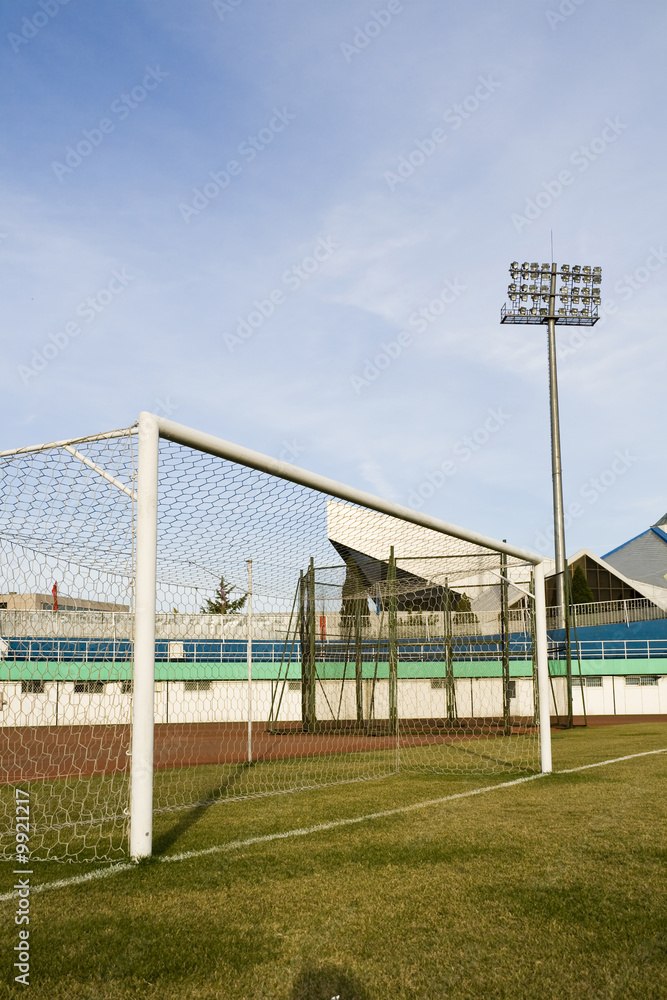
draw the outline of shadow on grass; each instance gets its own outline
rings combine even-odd
[[[200,802],[184,810],[178,819],[170,829],[154,837],[153,846],[153,856],[159,856],[164,854],[186,833],[205,816],[209,808],[220,800],[227,797],[229,790],[242,779],[253,764],[245,763],[238,765],[237,770],[225,780],[208,791]]]
[[[310,968],[304,968],[295,979],[290,996],[290,1000],[370,1000],[370,996],[357,977],[344,969],[333,965],[323,965]]]
[[[535,770],[524,764],[517,765],[517,762],[503,760],[497,757],[466,747],[461,746],[457,748],[461,753],[483,760],[489,761],[501,768],[501,774],[503,768],[506,773],[515,773],[519,775],[535,773]]]

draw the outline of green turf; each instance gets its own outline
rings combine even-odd
[[[374,780],[394,775],[397,770],[508,776],[537,772],[540,751],[536,732],[505,737],[495,735],[405,746],[400,750],[400,767],[397,748],[258,760],[252,764],[234,763],[188,766],[158,770],[154,777],[154,810],[158,829],[173,828],[177,833],[184,823],[189,825],[212,805],[236,798],[291,793],[298,789],[314,790],[338,783]],[[119,861],[127,858],[128,834],[129,774],[118,774],[21,783],[21,787],[29,793],[32,830],[31,851],[34,860]],[[10,857],[14,846],[13,823],[6,821],[0,833],[0,857]],[[0,786],[0,817],[13,817],[14,785]],[[194,806],[200,807],[191,815],[181,815]],[[265,814],[270,814],[273,806],[262,807]]]
[[[665,806],[663,790],[667,753],[567,775],[555,775],[477,796],[332,830],[169,863],[158,859],[102,881],[33,895],[31,907],[32,998],[113,1000],[130,997],[275,1000],[391,1000],[591,998],[658,1000],[667,995]],[[512,779],[513,775],[445,777],[426,771],[287,795],[207,804],[198,810],[156,817],[156,847],[162,858],[238,840],[392,808]],[[554,733],[554,763],[560,769],[667,746],[667,724],[643,724]],[[10,955],[15,942],[14,902],[4,902],[2,926],[3,955]],[[32,881],[69,877],[90,866],[42,864]],[[25,987],[12,986],[8,960],[1,995],[14,995]],[[11,867],[1,866],[4,887],[12,887]]]

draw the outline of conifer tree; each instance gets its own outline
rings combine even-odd
[[[585,574],[581,565],[577,565],[572,576],[571,585],[571,602],[573,605],[587,603],[593,603],[595,599],[594,595],[589,585]]]
[[[232,614],[241,611],[244,606],[247,599],[247,593],[235,599],[230,599],[231,592],[237,588],[233,585],[228,583],[223,576],[220,579],[220,583],[214,594],[213,600],[207,599],[205,606],[202,609],[202,613],[209,614]]]

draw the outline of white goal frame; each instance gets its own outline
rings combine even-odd
[[[550,703],[543,557],[457,526],[270,457],[144,411],[139,414],[138,432],[137,518],[134,659],[134,684],[132,720],[130,828],[130,855],[137,860],[152,854],[155,648],[159,444],[160,438],[248,467],[392,517],[514,557],[533,565],[535,613],[535,635],[539,706],[539,727],[541,772],[552,772],[550,732]]]

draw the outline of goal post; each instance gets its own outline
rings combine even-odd
[[[157,533],[159,439],[163,439],[258,471],[338,499],[528,563],[534,567],[535,632],[539,711],[540,765],[543,772],[551,772],[550,713],[544,570],[542,558],[528,551],[468,530],[246,448],[144,411],[139,416],[138,453],[136,605],[135,618],[135,681],[133,710],[132,787],[130,819],[130,853],[136,860],[152,853],[154,684]]]
[[[406,774],[503,775],[551,771],[550,690],[542,557],[144,411],[131,428],[0,452],[0,827],[0,857],[12,858],[11,820],[14,787],[31,794],[31,860],[94,861],[147,857],[178,830],[185,810],[205,811],[223,802]]]
[[[136,858],[150,855],[152,851],[154,745],[155,633],[157,565],[158,485],[159,453],[159,420],[145,411],[139,416],[138,447],[135,611],[131,771],[130,828],[130,855]]]

